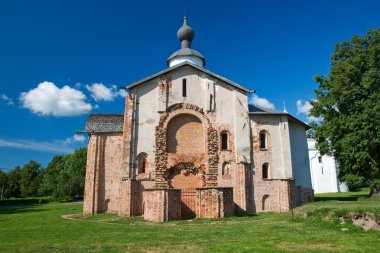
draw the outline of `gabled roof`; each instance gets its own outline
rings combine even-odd
[[[287,112],[279,111],[274,110],[270,109],[255,105],[250,104],[248,105],[249,109],[249,114],[252,115],[285,115],[291,120],[296,123],[303,125],[306,129],[307,130],[311,128],[308,124],[305,123],[288,113]]]
[[[77,133],[101,133],[118,132],[122,132],[123,130],[124,116],[123,114],[90,114],[88,117],[84,131],[77,131]]]
[[[184,66],[189,66],[193,68],[203,72],[220,80],[228,84],[245,92],[254,92],[242,86],[223,77],[201,67],[186,61],[182,63],[181,63],[152,75],[145,78],[141,80],[126,86],[120,87],[124,89],[129,89],[155,78],[161,75],[163,75],[173,70],[180,68]]]

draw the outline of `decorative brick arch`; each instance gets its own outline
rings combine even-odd
[[[169,122],[177,116],[184,114],[192,115],[199,119],[202,123],[206,139],[207,161],[203,166],[206,170],[205,181],[206,186],[217,186],[217,168],[219,160],[218,155],[218,133],[213,127],[209,118],[202,109],[195,105],[180,103],[179,104],[175,104],[167,108],[167,110],[160,115],[160,119],[155,133],[156,142],[155,140],[156,148],[155,157],[156,183],[155,188],[169,188],[168,179],[168,171],[176,168],[174,168],[169,166],[168,162],[167,143],[167,131]]]

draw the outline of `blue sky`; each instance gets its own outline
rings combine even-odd
[[[307,100],[314,99],[313,91],[317,86],[311,77],[316,74],[327,74],[329,70],[329,56],[333,51],[335,43],[349,39],[353,34],[363,35],[369,29],[377,29],[380,24],[380,1],[373,0],[299,1],[203,1],[199,0],[177,1],[30,1],[0,1],[0,168],[11,169],[17,165],[22,165],[32,159],[46,165],[54,155],[69,153],[75,149],[86,145],[87,139],[76,135],[74,131],[83,129],[88,113],[122,113],[124,106],[123,94],[116,87],[134,82],[166,68],[166,60],[180,45],[175,34],[182,24],[185,13],[196,34],[192,47],[204,55],[207,63],[206,68],[246,87],[257,91],[256,97],[250,100],[282,110],[285,101],[287,111],[306,122]]]

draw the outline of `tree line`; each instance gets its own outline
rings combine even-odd
[[[56,199],[65,199],[83,196],[86,166],[87,150],[86,148],[80,148],[72,154],[66,155],[58,155],[53,158],[46,168],[42,168],[41,164],[35,161],[31,161],[21,167],[17,166],[7,173],[0,170],[0,199],[37,197],[46,196],[51,196]]]

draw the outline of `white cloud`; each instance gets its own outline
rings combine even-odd
[[[62,145],[62,143],[56,142],[52,143],[46,142],[39,142],[31,140],[8,140],[0,139],[0,147],[4,147],[20,149],[25,150],[33,150],[45,152],[50,153],[72,153],[75,149],[67,145]]]
[[[7,103],[7,105],[14,105],[13,99],[10,98],[4,94],[0,94],[0,100],[1,100]]]
[[[84,142],[85,140],[85,136],[83,135],[79,135],[75,134],[73,137],[73,141],[76,142]]]
[[[74,136],[73,134],[73,137],[66,138],[66,139],[62,141],[63,140],[59,141],[56,141],[56,143],[61,143],[63,145],[68,145],[76,143],[83,143],[85,140],[85,136],[83,135],[79,135],[75,134]]]
[[[250,103],[254,105],[260,106],[265,108],[274,110],[275,108],[274,104],[270,102],[266,99],[265,98],[261,98],[255,94],[254,93],[250,100]]]
[[[109,88],[108,88],[104,85],[101,83],[95,83],[92,85],[86,85],[87,91],[88,89],[91,93],[91,95],[95,100],[96,101],[113,101],[114,99],[113,87]]]
[[[128,93],[124,90],[119,90],[117,86],[115,85],[110,86],[112,87],[108,87],[101,83],[95,83],[91,85],[86,85],[86,89],[90,92],[95,101],[113,101],[116,97],[120,96],[121,97],[125,97]]]
[[[86,138],[84,135],[78,135],[76,134],[71,137],[67,138],[64,140],[55,140],[51,142],[41,142],[33,140],[29,140],[19,139],[14,140],[0,139],[0,147],[4,147],[20,149],[27,150],[33,150],[45,152],[50,153],[72,153],[79,144],[84,142]]]
[[[20,99],[21,105],[25,108],[30,109],[34,113],[41,115],[66,116],[73,116],[78,115],[85,114],[91,111],[92,105],[86,102],[86,96],[80,91],[72,88],[68,86],[64,86],[63,88],[58,88],[54,83],[45,81],[41,83],[35,88],[27,92],[22,92],[20,95]]]
[[[296,104],[297,108],[297,114],[305,114],[309,122],[314,121],[321,121],[321,118],[317,118],[309,115],[310,111],[312,108],[312,106],[309,101],[305,101],[305,103],[304,104],[302,100],[297,100]]]
[[[302,102],[302,100],[297,100],[296,104],[297,108],[297,114],[302,114],[300,113],[307,115],[308,115],[310,110],[311,110],[312,106],[309,101],[305,101],[305,103]]]
[[[119,89],[119,92],[118,90],[117,95],[123,98],[125,98],[128,94],[128,92],[124,89]],[[116,85],[113,85],[114,88],[117,89]]]

